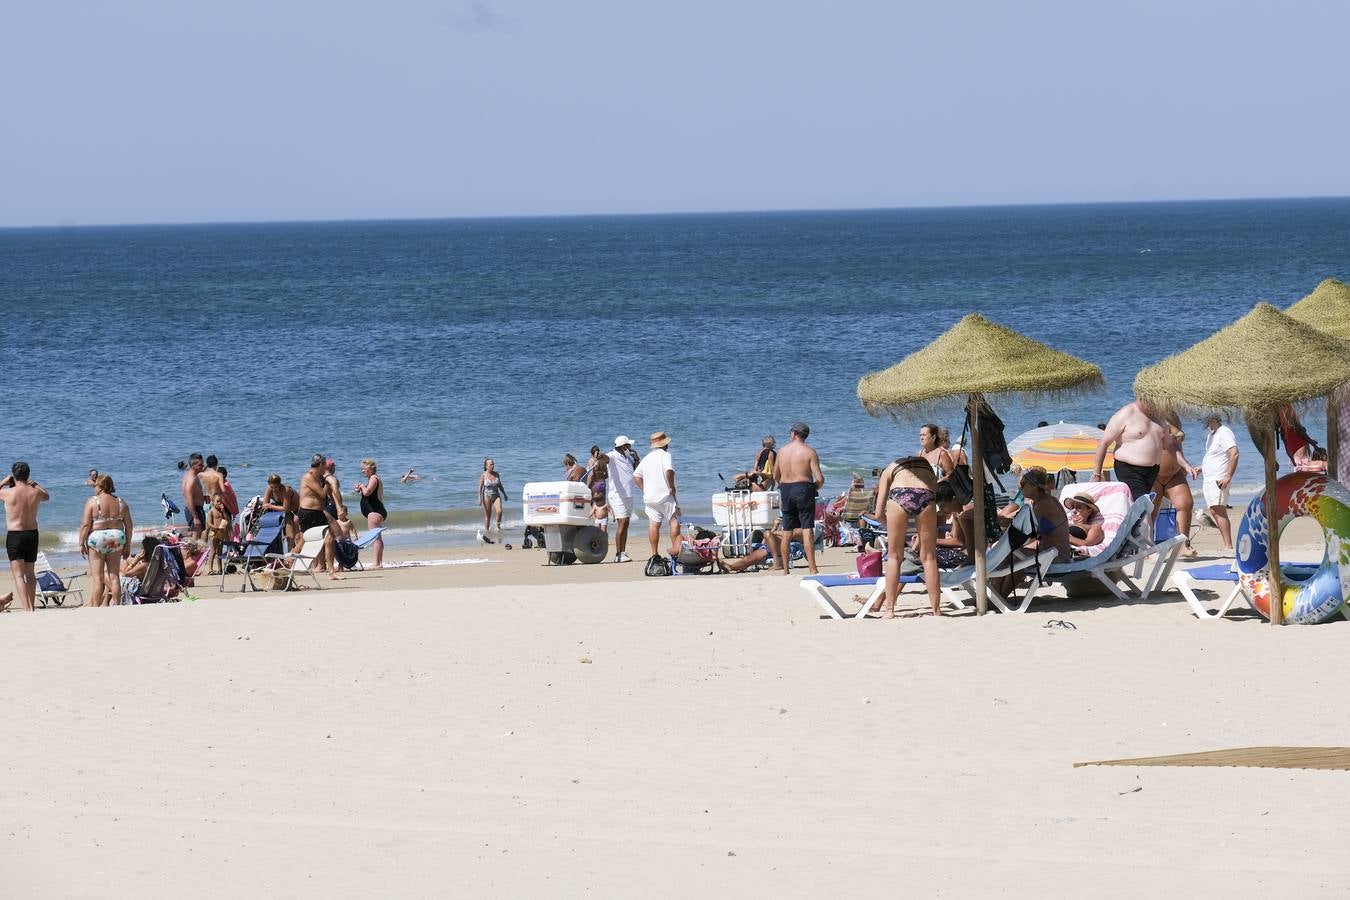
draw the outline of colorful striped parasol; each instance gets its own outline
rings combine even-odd
[[[1080,472],[1092,472],[1101,431],[1093,427],[1063,422],[1031,430],[1019,436],[1009,444],[1009,452],[1015,465],[1025,468],[1039,466],[1052,473],[1064,468]],[[1108,470],[1113,464],[1113,455],[1108,451],[1103,464]]]

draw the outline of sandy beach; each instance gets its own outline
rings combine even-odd
[[[1174,595],[1124,607],[1108,599],[1050,602],[1025,615],[853,622],[827,621],[791,578],[765,574],[644,579],[639,564],[544,568],[542,554],[482,547],[490,563],[357,573],[333,590],[235,596],[201,588],[195,603],[0,616],[6,664],[7,775],[0,790],[4,896],[719,895],[893,894],[897,887],[949,895],[1198,892],[1202,895],[1343,894],[1350,865],[1325,847],[1350,801],[1350,779],[1340,772],[1216,768],[1072,768],[1077,761],[1258,745],[1345,745],[1347,720],[1335,701],[1346,623],[1274,630],[1253,615],[1200,623]],[[852,555],[833,549],[824,558],[835,571],[852,565]]]

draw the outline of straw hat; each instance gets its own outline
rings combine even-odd
[[[659,431],[652,434],[650,440],[650,446],[653,448],[665,448],[670,442],[670,437],[665,431]]]

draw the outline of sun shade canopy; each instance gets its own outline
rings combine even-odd
[[[1102,386],[1102,371],[1096,366],[1047,346],[974,313],[967,315],[931,343],[887,369],[864,376],[858,384],[857,396],[869,414],[898,416],[921,413],[949,397],[977,394],[987,397],[1017,393],[1036,397],[1075,394]]]

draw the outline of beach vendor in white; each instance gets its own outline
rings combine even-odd
[[[666,432],[659,431],[652,434],[650,441],[651,450],[641,461],[634,473],[635,485],[642,490],[646,514],[649,520],[648,533],[651,555],[656,556],[661,555],[658,548],[662,523],[669,523],[671,554],[677,554],[680,548],[680,509],[677,502],[675,476],[671,456],[667,448],[672,440]]]
[[[1206,422],[1208,430],[1201,470],[1203,477],[1203,492],[1208,510],[1220,533],[1224,550],[1233,550],[1232,528],[1228,513],[1230,483],[1237,466],[1239,454],[1234,434],[1222,421],[1218,415],[1211,415]]]
[[[614,439],[614,450],[608,453],[607,501],[616,523],[615,536],[616,557],[615,562],[628,562],[632,559],[625,553],[629,526],[633,506],[634,482],[634,466],[639,463],[639,457],[632,447],[632,439],[623,434]]]

